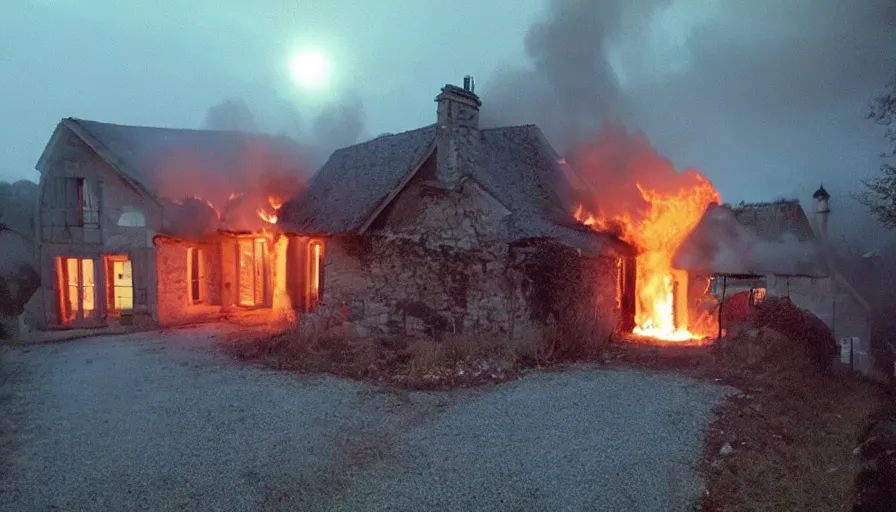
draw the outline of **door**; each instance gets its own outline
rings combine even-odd
[[[134,302],[133,273],[133,268],[132,263],[127,256],[119,255],[105,255],[104,259],[106,271],[106,283],[107,311],[112,316],[117,316],[123,311],[133,310]]]
[[[267,253],[265,239],[240,239],[238,243],[239,259],[239,305],[248,307],[264,305],[266,297]]]
[[[80,258],[58,257],[56,261],[59,299],[59,312],[58,316],[60,324],[77,326],[95,323],[97,319],[94,259]]]

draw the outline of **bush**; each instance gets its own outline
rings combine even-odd
[[[769,328],[781,334],[792,343],[801,344],[808,349],[811,357],[820,367],[827,367],[839,349],[832,332],[822,320],[810,312],[799,308],[786,298],[770,298],[756,305],[750,319],[750,324],[757,328]]]
[[[569,309],[557,322],[549,323],[545,330],[543,346],[540,352],[540,359],[545,362],[556,362],[592,359],[601,353],[610,341],[613,331],[609,324],[599,315],[595,315],[582,308],[578,307]]]

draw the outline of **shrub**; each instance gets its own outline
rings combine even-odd
[[[585,360],[595,357],[604,349],[611,339],[613,330],[605,320],[599,315],[594,314],[581,307],[575,307],[564,312],[559,321],[549,323],[545,330],[541,359],[545,361],[562,361]]]

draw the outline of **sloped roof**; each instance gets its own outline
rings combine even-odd
[[[740,204],[732,208],[735,217],[739,223],[751,229],[762,240],[773,242],[781,239],[788,235],[792,235],[801,242],[817,242],[815,234],[807,217],[798,200],[782,200],[783,201],[746,204]]]
[[[260,167],[279,172],[288,172],[301,167],[301,162],[306,161],[308,150],[287,137],[245,132],[167,128],[122,125],[72,118],[67,118],[61,122],[81,137],[115,168],[156,197],[160,194],[160,170],[176,158],[188,163],[192,171],[208,173],[207,179],[227,179],[231,177],[249,175],[248,167]]]
[[[280,216],[282,222],[301,232],[318,233],[344,233],[356,230],[370,217],[379,205],[413,173],[432,149],[435,137],[435,124],[423,128],[392,135],[385,135],[363,143],[336,150],[322,167],[312,178],[306,190],[299,198],[289,201],[281,207]]]
[[[575,247],[598,250],[609,242],[624,250],[631,250],[628,246],[609,234],[597,233],[577,223],[570,213],[575,207],[576,191],[565,176],[558,157],[535,124],[479,130],[478,163],[473,166],[471,177],[511,211],[511,235],[513,239],[550,238]],[[286,204],[281,211],[281,221],[299,232],[338,234],[358,231],[390,199],[394,192],[405,184],[435,148],[436,127],[432,125],[417,130],[386,136],[336,151],[315,176],[304,193]]]

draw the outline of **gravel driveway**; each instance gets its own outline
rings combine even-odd
[[[5,348],[6,364],[15,376],[10,399],[1,405],[18,426],[6,477],[0,485],[0,511],[233,510],[683,510],[690,510],[702,487],[695,469],[711,409],[729,390],[670,374],[584,368],[560,373],[534,373],[518,381],[485,389],[433,393],[389,390],[327,376],[298,376],[234,364],[215,350],[213,326],[193,329],[103,337],[27,348]]]

